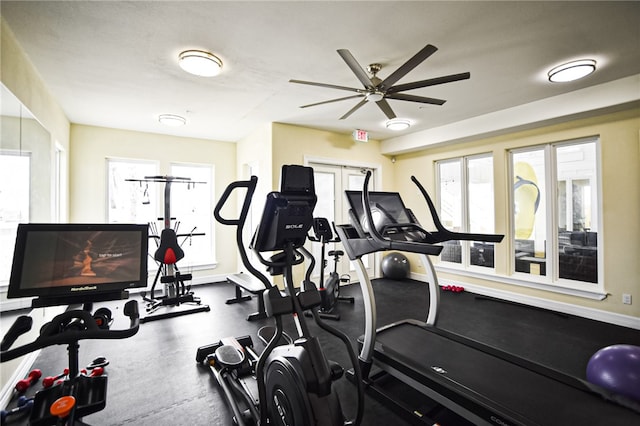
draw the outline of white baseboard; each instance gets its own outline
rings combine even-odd
[[[552,300],[486,287],[455,280],[447,279],[447,284],[464,287],[465,290],[476,294],[545,309],[616,325],[640,330],[640,318],[610,312]],[[410,278],[420,281],[427,282],[426,276],[422,274],[411,273]]]

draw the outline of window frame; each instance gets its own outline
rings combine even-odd
[[[509,262],[508,272],[513,279],[529,284],[538,284],[554,288],[558,291],[566,290],[600,294],[604,293],[604,251],[602,242],[603,224],[601,145],[599,136],[588,137],[517,148],[508,150],[508,191],[510,231],[509,236],[510,248],[508,256]],[[591,143],[595,144],[595,172],[590,180],[597,199],[596,205],[593,209],[597,214],[597,231],[598,237],[596,261],[597,267],[597,282],[582,281],[565,278],[560,278],[559,209],[558,193],[559,189],[557,148],[580,145]],[[545,230],[547,238],[545,244],[546,272],[544,276],[515,271],[515,227],[514,214],[515,210],[514,191],[514,167],[513,154],[543,149],[545,172],[545,197],[544,201],[545,211],[547,216]]]
[[[491,183],[493,202],[492,232],[495,232],[496,227],[495,202],[495,166],[493,152],[485,152],[468,155],[444,159],[435,161],[436,183],[436,207],[441,218],[442,206],[441,165],[455,163],[459,164],[459,171],[461,202],[460,222],[461,220],[460,232],[470,232],[472,215],[470,211],[470,195],[469,163],[474,160],[481,159],[487,159],[491,160]],[[458,241],[461,248],[461,259],[460,263],[443,260],[440,257],[440,265],[449,268],[462,271],[477,272],[483,274],[495,275],[496,271],[496,267],[495,256],[492,266],[475,265],[471,263],[471,247],[473,242],[469,241]],[[494,257],[496,245],[494,244]]]

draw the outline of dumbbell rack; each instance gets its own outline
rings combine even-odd
[[[105,408],[106,404],[107,384],[107,376],[103,375],[101,376],[91,377],[79,374],[47,389],[40,390],[35,394],[34,403],[30,418],[30,425],[34,426],[55,425],[59,421],[58,417],[51,414],[50,408],[56,401],[65,396],[73,396],[75,399],[75,406],[69,415],[65,424],[70,425],[87,425],[79,419],[90,414],[100,411]]]

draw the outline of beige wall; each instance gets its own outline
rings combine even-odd
[[[230,182],[236,179],[236,147],[233,143],[169,136],[73,124],[71,128],[70,183],[70,222],[106,222],[106,158],[113,158],[155,160],[159,162],[161,175],[169,174],[170,162],[180,162],[213,165],[215,173],[214,201],[216,200]],[[194,277],[223,274],[236,272],[236,257],[234,228],[215,224],[215,250],[218,266],[217,270],[193,271]]]
[[[0,76],[2,82],[27,108],[42,124],[51,134],[52,142],[57,142],[68,151],[69,141],[69,131],[70,123],[58,103],[52,96],[30,61],[16,41],[15,37],[3,18],[0,18],[0,39],[1,43]]]
[[[390,159],[380,154],[380,142],[376,140],[371,140],[367,143],[355,142],[350,135],[284,124],[276,123],[273,127],[273,188],[278,188],[281,166],[285,164],[303,164],[306,158],[311,158],[333,160],[337,162],[375,164],[381,166],[382,170],[381,183],[383,188],[390,188],[393,183],[394,168]]]
[[[640,261],[640,169],[640,110],[636,109],[623,112],[585,119],[554,126],[456,145],[431,149],[397,157],[394,186],[401,191],[408,206],[420,206],[424,205],[417,191],[411,188],[410,177],[413,173],[431,194],[435,194],[435,161],[448,158],[489,152],[493,153],[494,167],[496,226],[496,233],[507,233],[510,228],[508,213],[508,149],[599,135],[601,143],[603,226],[598,239],[604,255],[604,287],[609,296],[603,302],[511,285],[489,280],[476,279],[445,273],[438,274],[444,279],[456,279],[488,287],[625,315],[640,317]],[[495,256],[497,273],[508,275],[511,249],[507,241],[497,245]],[[423,225],[430,224],[430,216],[420,209],[413,208]],[[633,305],[624,305],[621,300],[623,293],[633,294]],[[423,273],[418,261],[411,262],[415,272]]]

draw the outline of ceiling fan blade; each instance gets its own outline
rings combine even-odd
[[[423,80],[404,84],[397,85],[390,87],[387,91],[388,94],[426,87],[431,86],[462,80],[469,79],[471,74],[468,72],[463,73],[455,74],[440,77]]]
[[[377,105],[390,120],[396,118],[395,114],[386,100],[384,98],[381,100],[376,102]]]
[[[300,108],[304,108],[311,107],[324,104],[335,102],[356,98],[362,97],[365,95],[352,95],[354,96],[350,96],[329,100],[301,106],[300,107]]]
[[[341,117],[340,116],[340,120],[346,119],[347,118],[357,110],[365,104],[368,102],[366,101],[368,100],[364,99],[357,104]]]
[[[372,89],[373,87],[371,80],[365,71],[352,55],[349,50],[345,49],[338,49],[337,52],[347,64],[358,79],[367,89]]]
[[[438,105],[442,105],[447,101],[440,99],[432,98],[399,93],[393,93],[391,94],[387,94],[386,97],[387,99],[391,99],[408,101],[422,103]]]
[[[340,90],[344,90],[356,92],[360,92],[363,90],[361,89],[348,87],[329,84],[298,80],[291,79],[289,82],[298,84],[302,84],[322,87],[327,88],[331,88]]]
[[[430,44],[428,44],[416,54],[380,83],[378,88],[383,91],[387,88],[389,88],[395,84],[399,80],[421,63],[430,56],[437,51],[436,47]]]

